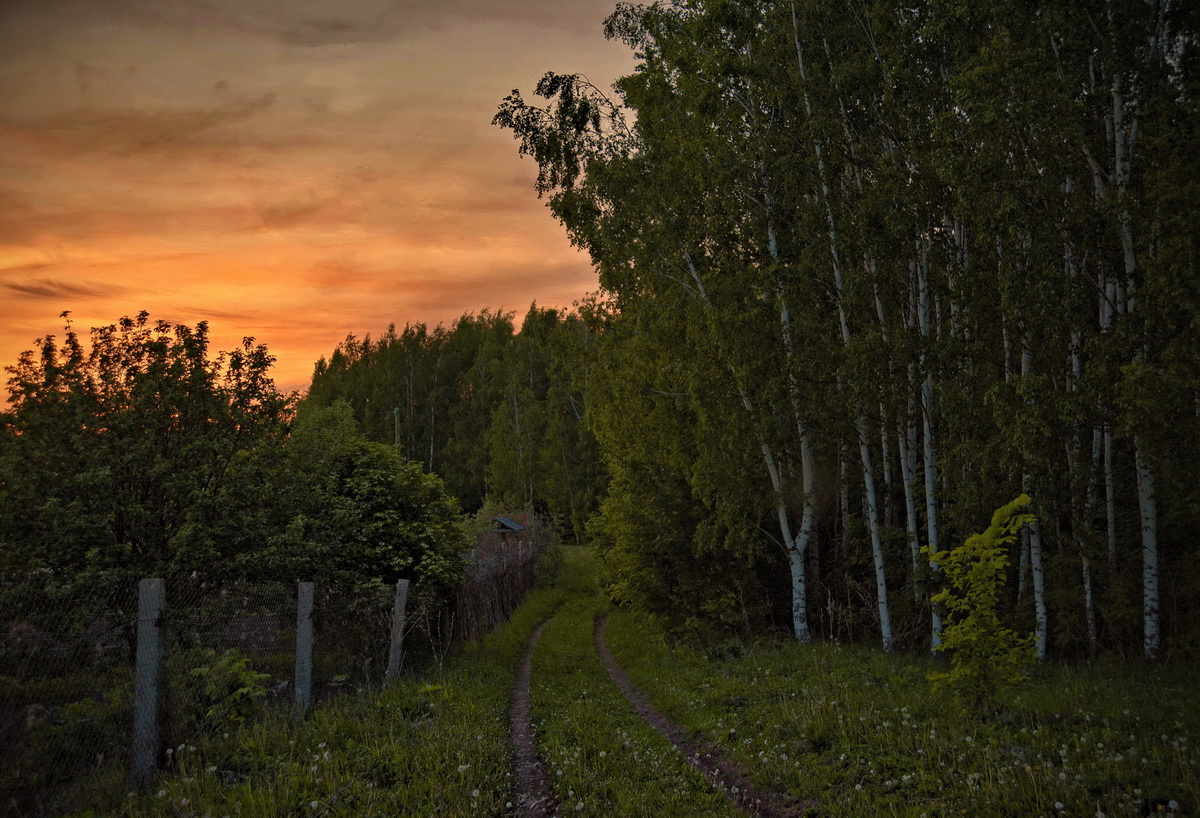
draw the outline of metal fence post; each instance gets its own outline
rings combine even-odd
[[[396,584],[388,659],[385,678],[388,682],[395,679],[399,673],[402,656],[409,580],[401,579]]]
[[[308,708],[311,698],[313,635],[312,622],[314,583],[300,581],[298,585],[295,668],[295,703],[294,707],[296,715],[303,715]]]
[[[163,647],[162,642],[162,620],[165,601],[165,588],[162,578],[140,579],[138,598],[136,667],[132,741],[131,746],[131,784],[141,790],[150,783],[156,770],[159,747],[159,698]]]

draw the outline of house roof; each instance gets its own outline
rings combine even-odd
[[[515,532],[525,530],[524,526],[505,516],[496,516],[491,519],[497,523],[497,530],[507,531],[511,531]]]

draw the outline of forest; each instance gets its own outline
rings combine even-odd
[[[507,314],[466,315],[450,328],[412,325],[374,340],[350,338],[316,367],[309,401],[348,400],[362,429],[440,474],[468,508],[494,497],[551,512],[596,549],[609,598],[660,617],[676,633],[787,634],[796,639],[873,640],[884,649],[926,650],[939,644],[946,610],[930,601],[945,581],[936,557],[985,527],[994,510],[1024,493],[1033,498],[1003,582],[1004,621],[1034,638],[1037,656],[1195,659],[1200,633],[1197,615],[1200,422],[1200,213],[1200,64],[1196,54],[1200,10],[1188,4],[1157,2],[840,4],[806,0],[778,3],[715,0],[618,6],[604,32],[635,51],[639,67],[608,92],[577,73],[547,73],[528,102],[518,89],[503,101],[494,120],[539,167],[536,192],[596,266],[602,288],[570,312],[532,308],[516,335]]]

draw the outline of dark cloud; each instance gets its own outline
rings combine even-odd
[[[505,23],[548,29],[598,33],[602,20],[616,5],[615,0],[523,0],[519,2],[496,0],[35,0],[6,0],[10,13],[36,6],[57,8],[63,15],[105,19],[115,23],[130,23],[140,26],[163,26],[189,31],[235,32],[265,38],[296,47],[316,47],[344,44],[386,42],[473,22]]]
[[[112,297],[124,291],[124,288],[115,285],[78,283],[44,278],[23,282],[5,282],[1,286],[16,297],[45,300],[75,298],[103,298]],[[54,265],[44,264],[35,264],[5,269],[3,274],[20,273],[47,268]]]
[[[202,149],[229,149],[251,147],[276,149],[297,146],[301,140],[290,136],[287,141],[270,139],[243,129],[232,129],[228,126],[245,122],[272,105],[275,99],[274,94],[268,93],[254,98],[239,98],[219,108],[182,111],[73,109],[45,117],[22,119],[11,117],[0,118],[0,137],[60,154],[75,155],[98,153],[120,156],[143,154],[183,153],[194,155]]]

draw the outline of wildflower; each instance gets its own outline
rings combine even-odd
[[[319,802],[315,800],[310,802],[310,808],[314,810],[318,808],[319,804]]]
[[[157,793],[157,797],[160,798],[164,798],[166,794],[165,790],[160,789]]]
[[[600,751],[599,753],[599,757],[602,758],[606,757],[607,754],[606,751]]]
[[[208,767],[208,772],[211,773],[215,773],[217,769],[215,765],[212,765]]]
[[[1168,804],[1168,808],[1174,812],[1179,809],[1179,805],[1177,801],[1171,800]]]
[[[465,772],[471,766],[468,764],[463,764],[457,767],[457,772],[460,774]]]
[[[576,812],[580,812],[584,809],[584,803],[581,799],[576,805],[575,810]]]
[[[479,789],[475,789],[471,791],[471,795],[472,799],[478,799],[480,795],[480,791]]]
[[[1064,804],[1061,802],[1055,802],[1055,808],[1061,812],[1064,808]]]

